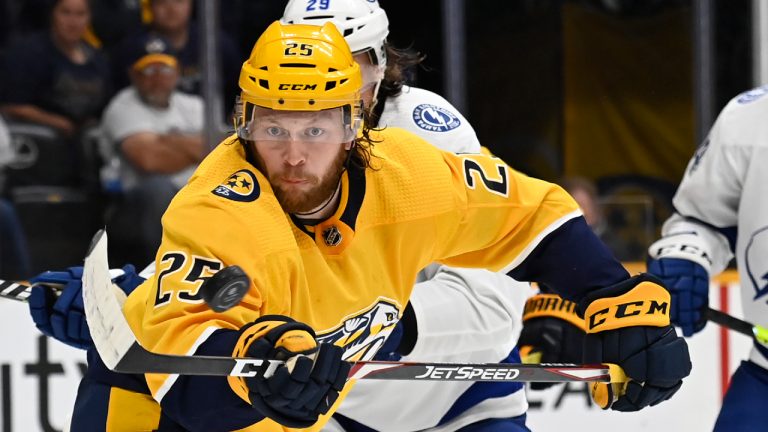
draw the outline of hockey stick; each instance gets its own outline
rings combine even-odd
[[[120,302],[113,294],[108,270],[106,233],[102,230],[97,233],[86,258],[83,276],[83,296],[86,315],[93,341],[102,360],[109,369],[119,372],[140,374],[149,373],[230,376],[269,376],[284,362],[268,359],[167,355],[148,351],[140,345],[125,319]],[[628,380],[619,366],[608,364],[587,365],[563,364],[522,365],[518,364],[458,364],[361,361],[355,363],[350,372],[349,378],[363,379],[466,381],[537,381],[546,382],[579,381],[624,383]]]
[[[26,285],[16,282],[0,280],[0,297],[19,301],[26,302],[31,292],[31,286]]]
[[[758,325],[753,324],[730,315],[721,311],[710,308],[708,308],[706,312],[706,319],[724,327],[754,338],[758,342],[764,346],[768,346],[768,328]]]

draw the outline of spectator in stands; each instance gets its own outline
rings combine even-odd
[[[0,197],[0,278],[8,280],[25,278],[30,276],[30,267],[27,244],[22,227],[19,221],[14,208],[10,202]],[[3,119],[0,115],[0,193],[3,189],[3,171],[5,166],[13,160],[14,155],[11,145],[11,138]]]
[[[599,201],[598,189],[593,182],[586,178],[578,176],[564,177],[559,183],[577,202],[583,213],[587,223],[595,233],[609,248],[614,255],[621,260],[626,260],[631,258],[631,254],[628,249],[627,244],[609,230],[602,207]]]
[[[141,51],[141,45],[148,35],[160,36],[167,40],[176,53],[180,66],[179,89],[184,92],[201,95],[202,75],[202,63],[200,47],[200,35],[198,25],[191,20],[193,0],[142,0],[143,20],[149,25],[137,34],[128,37],[117,50],[114,60],[114,73],[118,88],[127,85],[127,72],[130,67],[131,59],[135,58],[135,53]],[[223,92],[225,106],[232,107],[238,90],[237,79],[243,59],[234,41],[225,32],[219,32],[219,47],[221,82],[226,83]]]
[[[107,225],[115,231],[110,240],[121,246],[115,248],[115,252],[126,253],[115,262],[147,262],[152,260],[161,238],[160,219],[171,199],[186,182],[206,152],[201,132],[203,127],[203,100],[198,96],[186,94],[176,90],[179,74],[179,64],[168,43],[160,38],[148,35],[143,44],[144,54],[133,62],[130,71],[131,85],[118,93],[110,102],[103,117],[102,130],[111,147],[104,156],[111,166],[119,165],[120,179],[123,191],[122,200],[117,205],[113,220]]]
[[[7,51],[3,64],[2,91],[0,95],[0,110],[11,119],[38,124],[52,128],[65,137],[75,136],[84,127],[97,121],[111,91],[108,62],[103,54],[84,40],[87,33],[90,20],[90,8],[87,0],[54,0],[50,16],[49,30],[23,37]]]

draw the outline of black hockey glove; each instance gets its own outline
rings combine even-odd
[[[670,398],[681,387],[683,378],[690,374],[691,364],[686,342],[676,334],[670,323],[670,295],[657,278],[646,274],[641,274],[615,285],[591,292],[582,301],[579,308],[585,317],[586,329],[584,356],[584,363],[615,363],[622,367],[629,380],[625,388],[619,390],[610,384],[596,382],[592,386],[592,396],[596,403],[604,409],[610,408],[619,411],[636,411],[648,406],[652,406]]]
[[[583,355],[584,334],[584,320],[576,314],[576,304],[562,298],[555,294],[537,294],[527,300],[523,314],[523,328],[518,343],[523,361],[533,363],[581,363]],[[550,382],[531,382],[531,389],[539,390],[548,388],[558,383]]]
[[[265,379],[262,375],[251,377],[229,377],[230,387],[242,398],[249,402],[254,408],[267,417],[285,426],[296,428],[306,428],[315,423],[320,415],[325,414],[335,402],[344,386],[351,364],[342,360],[343,349],[330,344],[317,344],[314,331],[307,325],[279,315],[266,315],[243,328],[232,357],[243,357],[277,359],[286,361],[286,365],[279,367],[271,377]]]

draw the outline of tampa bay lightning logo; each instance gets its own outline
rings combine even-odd
[[[737,102],[740,104],[745,104],[751,102],[760,98],[766,94],[768,94],[768,86],[763,86],[748,91],[741,94],[737,97]]]
[[[429,104],[420,104],[413,111],[412,117],[417,126],[425,130],[433,132],[446,132],[458,127],[461,123],[457,116],[444,108]]]
[[[750,281],[756,292],[754,299],[756,300],[768,294],[768,225],[754,232],[750,238],[745,250],[745,265]]]
[[[231,175],[211,192],[218,196],[235,201],[244,202],[248,202],[256,200],[260,194],[260,187],[253,172],[247,169],[243,169],[236,172]]]
[[[362,311],[356,313],[346,319],[337,327],[318,336],[318,341],[324,343],[332,343],[345,349],[344,360],[351,361],[371,360],[384,343],[398,322],[400,309],[395,302],[380,297],[376,303]]]

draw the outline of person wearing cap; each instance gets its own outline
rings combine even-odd
[[[130,74],[129,70],[136,48],[141,46],[145,38],[152,36],[164,38],[175,51],[180,67],[179,89],[187,93],[200,95],[202,90],[202,58],[199,26],[192,20],[193,0],[141,0],[142,21],[145,26],[138,32],[127,37],[117,49],[113,63],[116,86],[120,88],[126,85]],[[218,50],[222,88],[222,93],[226,107],[232,107],[238,90],[236,83],[242,59],[239,47],[226,32],[218,32]]]
[[[119,249],[126,257],[143,262],[150,260],[159,244],[161,234],[160,218],[174,194],[184,185],[204,155],[204,146],[201,132],[203,127],[203,101],[199,96],[182,93],[176,89],[179,78],[178,61],[167,42],[157,37],[148,37],[143,44],[143,53],[132,64],[130,70],[131,86],[120,91],[109,103],[102,120],[102,127],[106,143],[102,150],[108,168],[118,171],[119,185],[109,185],[113,193],[117,187],[122,194],[109,225],[115,228],[115,241],[121,245]]]

